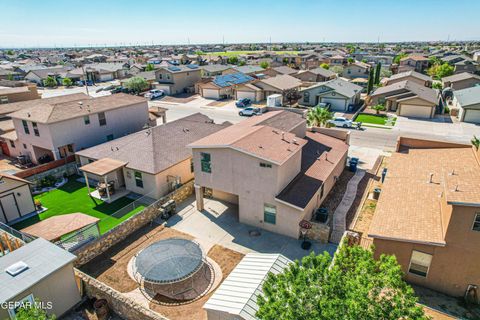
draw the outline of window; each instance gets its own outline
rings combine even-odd
[[[159,79],[162,79],[163,75],[161,74],[159,74]]]
[[[272,205],[268,204],[264,204],[264,222],[271,224],[276,224],[276,207]]]
[[[135,178],[135,182],[137,187],[143,188],[143,183],[142,176],[141,172],[135,171],[134,176]]]
[[[202,172],[212,173],[211,172],[211,157],[209,153],[201,153],[201,168]]]
[[[15,148],[15,144],[13,140],[10,140],[10,146],[13,148]]]
[[[310,101],[310,93],[308,92],[304,92],[303,101],[307,103]]]
[[[22,122],[25,134],[30,134],[29,127],[28,129],[28,124],[26,120],[22,120]]]
[[[26,149],[27,149],[27,145],[25,144],[23,144],[23,148]]]
[[[260,167],[271,168],[272,168],[272,165],[270,164],[261,162],[260,165]]]
[[[71,144],[67,145],[67,150],[71,153],[75,152],[74,151],[73,146],[74,145]]]
[[[90,119],[88,115],[87,115],[82,119],[84,119],[84,123],[85,125],[89,125],[90,123]]]
[[[324,184],[322,184],[320,191],[320,199],[322,199],[324,195]]]
[[[106,119],[105,114],[104,112],[100,112],[99,114],[98,112],[99,125],[102,126],[106,125]]]
[[[39,133],[38,126],[36,122],[32,122],[33,129],[35,137],[36,136],[40,136]]]
[[[194,171],[194,164],[193,159],[190,159],[190,168],[192,174]]]
[[[415,274],[424,277],[426,277],[431,263],[432,257],[432,255],[417,251],[414,250],[411,257],[409,269],[409,273]]]
[[[20,308],[23,307],[30,307],[34,306],[35,300],[33,294],[31,294],[17,301],[16,300],[15,307],[8,309],[8,313],[11,319],[16,319],[16,315]]]
[[[472,230],[476,231],[480,231],[480,213],[476,213],[473,225]]]
[[[107,141],[112,141],[114,139],[114,135],[112,134],[110,134],[106,136]]]

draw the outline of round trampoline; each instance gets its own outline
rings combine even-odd
[[[202,295],[209,287],[213,278],[211,269],[199,244],[190,240],[178,238],[169,238],[171,239],[162,240],[152,244],[141,251],[137,254],[133,262],[133,268],[135,277],[145,291],[156,300],[166,300],[162,298],[168,298],[169,300],[182,301],[195,299]],[[159,295],[163,297],[157,297]]]

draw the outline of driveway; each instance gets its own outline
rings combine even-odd
[[[312,247],[310,251],[304,250],[300,247],[301,240],[291,238],[246,225],[238,222],[238,206],[216,200],[205,199],[205,209],[201,212],[196,210],[194,196],[183,202],[178,214],[171,218],[166,225],[179,231],[187,233],[195,237],[197,241],[201,244],[205,251],[215,244],[218,244],[228,248],[245,254],[250,252],[271,253],[280,253],[293,260],[299,259],[313,251],[320,253],[327,251],[332,255],[335,251],[337,246],[333,244],[322,244],[318,242],[312,242]]]

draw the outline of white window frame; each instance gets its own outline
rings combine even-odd
[[[477,218],[480,218],[480,216],[480,212],[476,212],[472,225],[471,230],[473,231],[480,232],[480,230],[476,230],[474,229],[475,223],[477,223],[479,223],[480,225],[480,220],[477,222]]]
[[[33,294],[30,294],[21,299],[16,301],[17,302],[24,302],[29,301],[32,305],[33,306],[35,302],[35,300]],[[16,319],[16,309],[18,308],[9,308],[8,311],[8,313],[11,319]]]
[[[410,256],[409,267],[408,265],[408,270],[407,270],[409,274],[417,276],[423,278],[427,278],[430,270],[431,264],[433,259],[433,255],[428,253],[416,250],[412,250],[412,252]],[[411,267],[413,258],[413,256],[416,251],[417,253],[430,256],[430,260],[425,276],[415,273],[410,272]]]

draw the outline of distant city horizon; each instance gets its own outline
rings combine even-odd
[[[454,5],[467,8],[460,18],[452,17],[448,21],[438,18],[443,16],[444,4],[449,5],[448,1],[407,1],[389,4],[376,0],[360,3],[353,0],[347,0],[339,4],[331,0],[314,1],[302,0],[256,1],[246,0],[234,8],[225,6],[220,0],[213,0],[201,5],[191,0],[185,0],[180,8],[164,1],[140,0],[133,2],[125,0],[94,2],[68,3],[53,0],[37,1],[27,0],[2,2],[2,11],[10,13],[2,18],[2,29],[0,33],[0,48],[56,48],[137,46],[152,45],[191,45],[261,43],[387,43],[457,41],[480,41],[480,22],[475,15],[480,9],[480,2],[459,0]],[[448,23],[448,28],[442,27]]]

